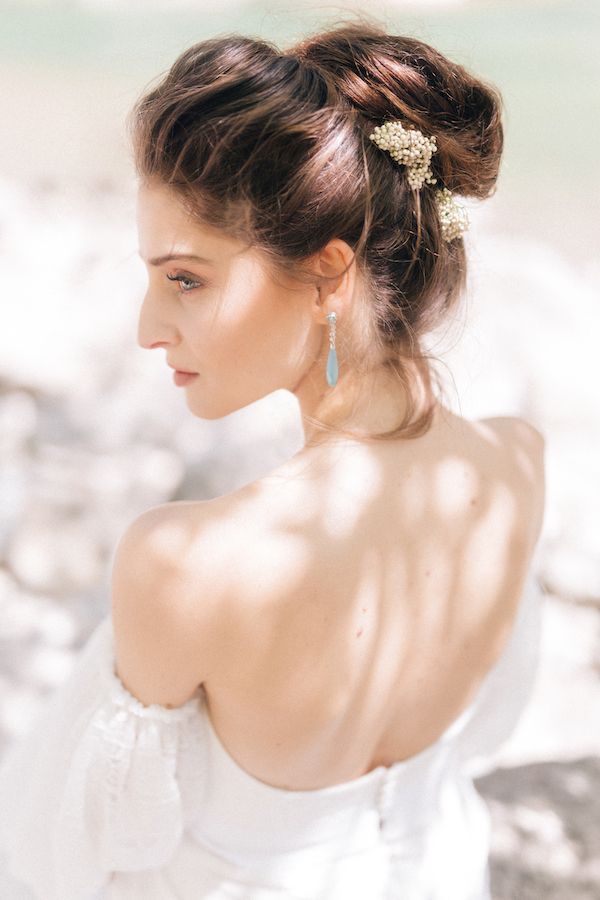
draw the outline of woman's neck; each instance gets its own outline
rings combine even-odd
[[[382,367],[364,376],[359,380],[341,379],[335,387],[324,391],[316,378],[311,381],[308,377],[295,393],[299,401],[304,430],[306,448],[324,444],[368,440],[370,435],[393,430],[399,427],[406,413],[409,402],[406,388],[389,369]],[[311,423],[310,417],[318,419],[331,426],[332,431],[322,429]],[[340,428],[357,435],[355,439],[340,432]],[[416,402],[422,402],[422,396],[417,393]],[[418,385],[418,381],[413,378],[413,383]]]

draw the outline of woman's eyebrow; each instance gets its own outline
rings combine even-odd
[[[212,263],[212,261],[208,259],[195,254],[166,254],[166,255],[155,257],[148,260],[148,264],[154,266],[159,266],[171,260],[189,260],[204,263]]]

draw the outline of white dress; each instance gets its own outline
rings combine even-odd
[[[530,571],[508,643],[470,704],[434,744],[415,756],[388,767],[380,766],[356,779],[322,789],[293,791],[272,787],[245,772],[225,750],[211,725],[202,690],[179,709],[143,705],[125,689],[115,672],[110,615],[100,622],[77,657],[68,679],[54,693],[28,734],[12,746],[0,765],[0,851],[15,886],[2,900],[247,900],[485,900],[489,900],[490,814],[471,779],[494,768],[494,755],[513,730],[529,698],[539,657],[541,589]]]

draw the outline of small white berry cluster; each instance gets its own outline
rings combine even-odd
[[[420,189],[424,183],[434,184],[438,181],[434,176],[429,164],[432,156],[437,150],[435,135],[428,139],[421,131],[411,126],[406,130],[400,121],[390,121],[374,128],[374,132],[369,136],[380,148],[388,152],[393,159],[400,164],[407,166],[409,184],[415,188]]]
[[[435,197],[440,218],[441,224],[442,236],[444,240],[450,241],[459,236],[469,228],[469,218],[466,208],[457,202],[452,192],[447,188],[435,191]]]
[[[431,156],[438,150],[435,136],[427,137],[419,130],[410,125],[407,130],[399,120],[385,122],[382,126],[376,126],[369,136],[380,148],[388,152],[396,162],[407,167],[409,184],[414,188],[421,189],[425,183],[432,185],[438,183],[430,166]],[[435,197],[441,222],[443,240],[450,241],[464,232],[470,226],[466,209],[457,202],[452,192],[447,188],[435,190]]]

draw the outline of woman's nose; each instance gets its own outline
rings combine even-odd
[[[139,346],[145,349],[150,349],[169,346],[176,342],[176,329],[166,321],[165,315],[149,303],[149,291],[144,298],[140,312],[138,322],[137,339]]]

